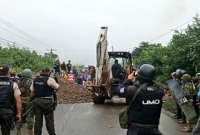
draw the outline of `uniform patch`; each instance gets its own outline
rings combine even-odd
[[[142,103],[144,105],[156,105],[160,104],[160,100],[158,99],[154,99],[156,100],[148,100],[144,101],[143,99]]]
[[[6,81],[2,81],[1,80],[0,85],[9,86],[10,84],[11,83]]]
[[[44,82],[35,82],[35,84],[40,85],[44,85]]]
[[[156,90],[152,87],[147,87],[147,91],[153,91]]]

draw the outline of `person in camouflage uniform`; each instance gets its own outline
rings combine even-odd
[[[187,74],[185,74],[181,77],[182,83],[182,88],[184,92],[185,97],[186,97],[189,102],[191,101],[193,102],[193,106],[195,107],[194,105],[193,98],[194,94],[195,96],[195,89],[194,84],[193,84],[191,75]],[[185,131],[187,132],[192,130],[192,128],[191,123],[194,121],[188,121],[187,124],[186,128],[185,126],[184,129],[181,131]],[[187,111],[191,113],[193,110],[189,111],[189,110]],[[185,116],[186,114],[186,118],[188,117],[186,113]],[[193,115],[195,115],[194,112]],[[188,107],[187,109],[189,109]]]
[[[185,95],[188,95],[186,96],[190,99],[192,99],[193,95],[195,95],[195,89],[194,84],[193,84],[191,75],[188,74],[184,74],[181,79],[183,84],[182,86],[184,91]]]
[[[17,125],[17,135],[21,135],[21,129],[23,125],[24,124],[26,123],[27,125],[28,135],[33,135],[33,128],[34,120],[32,110],[32,104],[31,100],[30,96],[31,98],[31,93],[30,89],[32,82],[32,71],[29,69],[24,69],[21,75],[22,75],[22,77],[19,82],[19,84],[18,84],[21,91],[22,105],[22,118],[21,122]]]

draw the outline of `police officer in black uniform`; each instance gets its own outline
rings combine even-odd
[[[43,116],[45,117],[47,132],[48,130],[49,135],[56,135],[55,131],[54,122],[54,111],[55,107],[53,95],[54,90],[59,88],[59,86],[56,82],[51,76],[50,78],[50,71],[48,68],[44,68],[46,69],[43,69],[39,76],[34,79],[32,86],[31,85],[32,94],[34,97],[33,104],[33,108],[35,116],[34,133],[34,135],[40,135],[42,134]]]
[[[143,64],[139,69],[136,74],[136,77],[133,85],[128,87],[127,92],[128,97],[131,98],[135,96],[135,100],[130,104],[130,108],[128,112],[128,125],[129,123],[127,135],[162,135],[158,128],[159,124],[160,117],[162,105],[162,98],[164,95],[164,90],[154,83],[153,81],[155,74],[155,67],[149,64]],[[140,89],[139,93],[136,91]]]
[[[15,117],[17,120],[17,122],[19,122],[21,118],[21,99],[20,97],[21,93],[18,87],[17,83],[14,82],[10,79],[9,74],[9,67],[5,65],[1,65],[3,66],[0,66],[0,123],[2,135],[10,135],[10,131],[13,125]]]

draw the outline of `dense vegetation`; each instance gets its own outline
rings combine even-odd
[[[156,43],[142,42],[138,48],[134,49],[132,53],[133,57],[133,61],[135,65],[138,65],[142,63],[147,63],[152,64],[156,67],[159,81],[164,81],[171,76],[169,75],[178,68],[184,69],[188,72],[193,75],[197,72],[200,72],[200,41],[200,19],[197,15],[196,17],[194,17],[193,23],[190,25],[185,29],[180,31],[174,31],[174,33],[168,45],[164,45]]]
[[[55,59],[55,58],[48,55],[43,56],[38,54],[34,51],[30,51],[30,50],[25,48],[21,49],[14,46],[12,47],[5,47],[7,48],[0,47],[0,64],[7,64],[11,66],[12,68],[18,72],[26,68],[30,68],[31,69],[35,72],[40,70],[41,68],[45,66],[46,67],[52,67],[54,63]]]

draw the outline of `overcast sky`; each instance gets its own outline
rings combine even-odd
[[[48,51],[51,48],[56,49],[56,53],[60,56],[61,60],[67,60],[71,59],[72,63],[90,64],[94,64],[96,59],[96,43],[100,28],[100,26],[108,26],[108,38],[110,49],[113,45],[115,50],[131,51],[134,47],[138,46],[141,41],[152,41],[152,39],[157,39],[153,42],[161,42],[165,44],[170,40],[170,34],[167,35],[161,38],[156,38],[179,25],[190,21],[195,14],[200,13],[200,0],[0,0],[0,37],[3,38],[20,43],[19,47],[24,45],[43,53]],[[25,37],[23,34],[19,35],[22,31],[29,35]],[[185,26],[179,27],[184,28]]]

